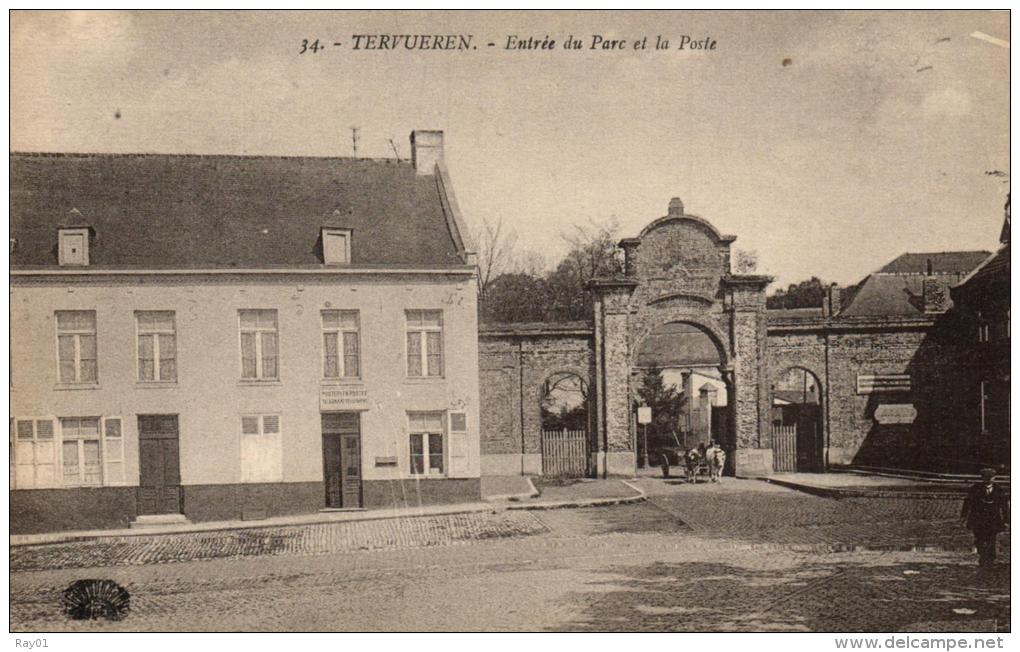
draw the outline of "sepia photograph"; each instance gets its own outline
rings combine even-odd
[[[1005,649],[1011,645],[1010,236],[1010,11],[1006,10],[360,10],[16,10],[9,11],[9,644],[12,649],[132,649],[187,644],[152,633],[712,633],[719,638],[660,637],[643,645],[742,643],[773,649]],[[592,641],[543,636],[536,646],[590,645]],[[498,639],[449,637],[475,649]],[[334,634],[307,645],[354,644]]]

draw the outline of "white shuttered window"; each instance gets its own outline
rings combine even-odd
[[[56,487],[60,485],[57,473],[58,453],[54,420],[50,418],[16,418],[14,426],[13,458],[11,462],[14,467],[14,488],[22,489]]]
[[[250,483],[261,482],[282,482],[282,440],[279,415],[246,415],[241,417],[241,452],[242,482]]]

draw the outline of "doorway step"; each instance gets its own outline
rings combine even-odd
[[[191,522],[182,514],[157,514],[153,515],[138,515],[135,520],[130,523],[129,527],[133,529],[152,527],[157,527],[169,525],[189,524]]]

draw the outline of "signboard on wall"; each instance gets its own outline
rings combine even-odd
[[[652,419],[652,412],[651,407],[639,407],[637,416],[639,424],[647,424],[651,423]]]
[[[320,392],[320,411],[345,411],[349,410],[360,411],[368,410],[370,406],[366,389],[362,387],[349,387],[340,386],[336,387],[321,387]]]
[[[880,424],[909,424],[913,423],[917,416],[917,409],[911,404],[885,404],[877,407],[874,414],[875,420]]]

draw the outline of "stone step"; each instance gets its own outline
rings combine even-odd
[[[182,514],[155,514],[151,515],[138,515],[135,520],[130,523],[130,529],[140,528],[155,527],[170,525],[187,524],[191,522]]]

